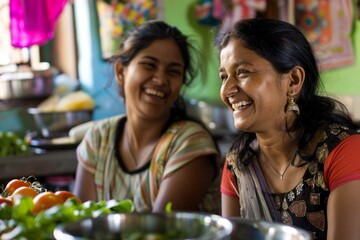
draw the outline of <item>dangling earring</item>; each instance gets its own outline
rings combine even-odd
[[[295,98],[292,96],[290,96],[288,100],[286,111],[288,113],[292,111],[295,111],[298,116],[300,114],[300,110],[298,105],[295,101]]]

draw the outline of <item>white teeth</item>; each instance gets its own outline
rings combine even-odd
[[[153,89],[145,89],[145,93],[149,94],[150,95],[158,96],[158,97],[162,98],[166,95],[164,93]]]
[[[251,101],[243,101],[236,103],[232,104],[232,108],[235,110],[238,110],[246,106],[251,104],[253,102]]]

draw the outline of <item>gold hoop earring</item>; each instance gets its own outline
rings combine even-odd
[[[300,110],[298,105],[295,101],[295,98],[291,96],[290,96],[288,100],[286,111],[286,113],[288,113],[292,111],[296,112],[297,116],[298,115],[300,114]]]

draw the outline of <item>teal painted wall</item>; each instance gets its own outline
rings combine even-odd
[[[75,8],[75,15],[76,33],[78,52],[78,64],[79,79],[82,89],[87,92],[94,98],[96,105],[93,116],[94,120],[105,118],[125,112],[125,107],[121,99],[117,93],[118,89],[113,74],[114,73],[112,65],[102,58],[100,46],[99,27],[96,8],[96,1],[82,0],[74,0]]]

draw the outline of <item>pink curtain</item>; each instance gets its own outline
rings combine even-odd
[[[29,47],[33,45],[40,45],[45,43],[53,37],[56,24],[56,22],[67,1],[68,0],[10,0],[10,22],[11,42],[12,46],[21,48],[25,47]]]

